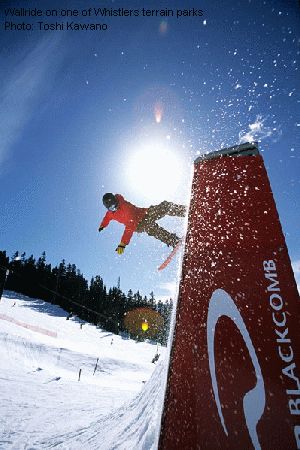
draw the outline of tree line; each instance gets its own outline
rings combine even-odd
[[[166,344],[168,336],[171,314],[173,303],[171,299],[165,303],[155,299],[153,292],[150,293],[149,298],[141,295],[139,291],[134,292],[130,289],[126,295],[117,285],[108,289],[100,275],[96,275],[88,282],[76,265],[68,263],[64,260],[58,265],[53,267],[46,260],[45,252],[36,260],[33,255],[28,257],[23,253],[16,252],[10,260],[5,251],[0,251],[0,299],[3,289],[11,290],[34,298],[38,298],[50,303],[58,305],[68,312],[70,317],[75,315],[84,321],[95,324],[108,331],[118,334],[125,332],[124,318],[127,313],[137,308],[149,308],[158,312],[164,318],[164,325],[156,337],[159,342]],[[147,339],[147,332],[142,331],[131,337],[138,339]]]

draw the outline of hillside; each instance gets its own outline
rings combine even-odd
[[[0,335],[1,383],[2,399],[0,409],[0,449],[56,448],[61,449],[150,449],[156,446],[157,432],[165,378],[164,359],[166,348],[159,347],[160,359],[156,366],[151,362],[157,351],[156,344],[138,342],[115,335],[73,318],[67,319],[67,313],[58,307],[37,299],[32,299],[6,290],[0,303]]]

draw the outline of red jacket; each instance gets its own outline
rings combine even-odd
[[[101,222],[100,227],[107,227],[111,220],[114,220],[125,225],[125,230],[121,239],[121,240],[125,245],[129,244],[131,238],[138,225],[145,215],[148,208],[141,208],[137,207],[124,199],[122,195],[116,194],[116,197],[118,201],[118,209],[115,211],[108,211]]]

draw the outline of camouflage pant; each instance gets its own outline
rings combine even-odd
[[[182,205],[177,205],[170,202],[164,201],[158,205],[150,206],[146,214],[142,220],[138,225],[136,232],[146,232],[150,236],[152,236],[170,246],[175,247],[179,241],[179,237],[175,234],[169,232],[162,227],[157,224],[156,221],[166,216],[166,215],[173,216],[184,217],[186,213],[186,207]]]

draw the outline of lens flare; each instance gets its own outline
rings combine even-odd
[[[166,21],[162,21],[159,26],[159,31],[161,35],[165,35],[167,33],[168,29],[168,23]]]
[[[149,327],[147,320],[146,319],[143,323],[142,321],[142,329],[143,331],[147,331]]]
[[[154,108],[154,114],[156,122],[156,123],[160,123],[162,119],[163,113],[163,106],[161,102],[156,102]]]

